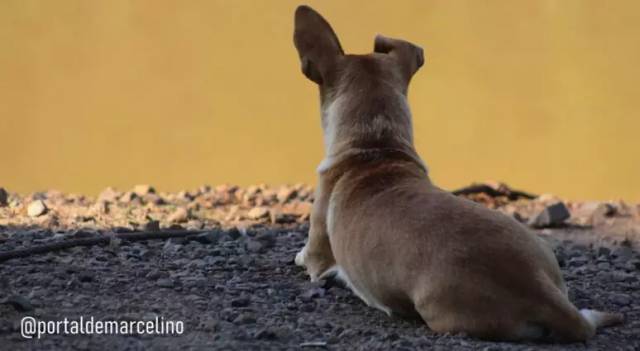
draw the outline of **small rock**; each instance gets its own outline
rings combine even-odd
[[[626,306],[630,304],[631,303],[631,299],[628,295],[622,294],[614,294],[609,297],[609,298],[612,302],[620,306]]]
[[[264,218],[269,216],[269,209],[265,207],[254,207],[247,213],[247,217],[254,220]]]
[[[142,184],[134,186],[133,191],[136,194],[141,197],[146,195],[155,193],[155,189],[151,186],[146,184]]]
[[[628,267],[629,270],[640,270],[640,259],[632,259],[627,262],[626,263]]]
[[[313,206],[313,204],[309,202],[305,201],[300,201],[295,204],[294,209],[295,207],[295,213],[303,217],[309,216],[311,213]]]
[[[567,208],[563,202],[559,202],[545,208],[542,212],[537,215],[530,220],[529,225],[535,228],[543,228],[559,226],[563,224],[570,216],[570,214]]]
[[[187,221],[189,217],[189,213],[185,208],[179,207],[172,214],[167,217],[167,221],[171,223],[176,223],[185,222]]]
[[[578,267],[586,265],[588,262],[588,260],[587,259],[583,257],[582,257],[579,256],[571,258],[568,262],[568,266],[571,267]]]
[[[4,188],[0,187],[0,207],[3,207],[8,205],[8,194],[6,190]]]
[[[281,188],[278,192],[276,196],[277,199],[280,203],[284,203],[295,197],[297,195],[297,191],[291,187],[286,187],[286,186]]]
[[[137,194],[136,194],[133,192],[130,191],[125,193],[118,199],[122,202],[125,203],[129,203],[133,201],[134,199],[138,198]]]
[[[322,348],[326,348],[327,346],[327,342],[323,341],[312,341],[310,342],[304,342],[299,344],[300,347],[303,348],[307,347]]]
[[[302,306],[293,305],[295,306],[294,308],[298,309],[303,312],[314,312],[316,309],[316,303],[312,301],[310,301],[306,303],[301,305]]]
[[[187,202],[189,202],[196,198],[196,197],[187,191],[181,191],[176,194],[176,199]]]
[[[89,282],[93,281],[94,277],[94,276],[92,273],[88,272],[83,272],[78,275],[78,281],[83,282]]]
[[[48,209],[45,204],[42,200],[37,200],[32,202],[28,205],[27,212],[30,217],[37,217],[42,215],[46,213]]]
[[[258,195],[262,191],[259,186],[254,185],[250,185],[252,186],[247,187],[245,191],[245,195],[251,197]]]
[[[147,194],[143,197],[146,203],[152,204],[155,205],[161,205],[165,204],[165,200],[160,196],[154,193],[150,193],[148,194]]]
[[[217,233],[213,231],[203,233],[199,234],[192,238],[192,240],[196,241],[202,244],[215,244],[218,242],[219,238],[219,233]]]
[[[632,282],[637,281],[637,279],[634,274],[629,274],[624,272],[618,271],[614,271],[611,276],[611,280],[618,282],[626,282],[624,281]]]
[[[157,270],[153,270],[148,273],[147,272],[146,278],[151,280],[155,280],[163,278],[168,278],[169,276],[170,275],[166,272]]]
[[[33,306],[30,301],[25,298],[21,296],[15,295],[14,295],[0,301],[0,304],[5,304],[13,306],[16,310],[21,312],[25,312],[33,310]]]
[[[259,241],[255,240],[251,239],[253,240],[248,240],[246,244],[246,249],[250,252],[257,253],[261,252],[265,250],[265,245]]]
[[[212,187],[210,185],[204,184],[205,185],[201,185],[198,189],[199,194],[206,194],[211,192],[212,191]]]
[[[35,192],[32,197],[35,200],[47,200],[47,193],[45,192]]]
[[[92,207],[93,211],[96,213],[104,214],[108,214],[110,212],[109,201],[99,200]]]
[[[167,278],[161,278],[163,279],[158,279],[156,283],[157,286],[163,288],[170,288],[174,286],[174,283],[171,279]]]
[[[108,187],[99,194],[97,200],[99,202],[114,202],[118,200],[119,195],[120,195],[118,191],[111,187]]]
[[[132,229],[128,227],[117,226],[112,229],[114,233],[129,233],[134,231]]]
[[[160,231],[160,222],[156,220],[151,220],[144,225],[144,229],[145,231],[156,232]]]
[[[168,240],[167,240],[164,245],[162,250],[164,254],[172,255],[176,254],[183,246],[184,241],[185,243],[185,238],[172,238]]]
[[[294,214],[284,213],[278,211],[274,211],[272,210],[270,215],[271,219],[271,223],[276,224],[280,224],[295,223],[297,218]]]
[[[300,296],[303,301],[307,302],[320,297],[324,297],[326,290],[323,288],[311,288],[306,291]]]
[[[612,253],[612,255],[616,257],[616,260],[622,261],[626,261],[630,259],[633,255],[633,251],[631,247],[627,246],[620,246],[615,249]]]
[[[602,203],[598,205],[593,214],[594,217],[609,217],[614,216],[617,212],[617,208],[613,205],[609,203]]]
[[[206,266],[206,262],[202,259],[191,259],[188,265],[189,266],[187,267],[200,269]]]
[[[603,256],[607,257],[610,255],[611,251],[609,248],[605,247],[599,247],[597,250],[597,255],[599,256]]]
[[[599,226],[606,225],[608,218],[615,216],[618,212],[618,210],[613,204],[607,203],[598,203],[596,207],[591,212],[591,213],[588,217],[588,224],[594,226]]]
[[[233,321],[233,323],[238,325],[243,324],[251,324],[256,322],[256,318],[250,314],[248,313],[240,313]]]
[[[262,329],[257,332],[256,331],[255,337],[256,339],[265,340],[274,340],[278,339],[278,337],[277,333],[274,329],[270,328],[264,328],[266,329]]]
[[[592,216],[595,210],[601,202],[593,201],[589,201],[568,206],[571,212],[571,218],[574,223],[583,226],[587,226],[592,225]]]
[[[218,325],[218,321],[215,319],[211,317],[204,317],[199,323],[196,329],[196,330],[200,330],[208,332],[215,332]]]
[[[235,240],[239,239],[242,235],[242,233],[236,228],[232,228],[227,231],[226,231],[224,236],[230,240],[232,241]]]
[[[274,232],[269,231],[267,232],[263,232],[257,235],[252,239],[248,241],[247,245],[252,245],[258,249],[249,250],[255,252],[274,247],[276,242],[276,236]]]
[[[559,201],[558,197],[552,194],[545,193],[540,195],[536,198],[535,197],[535,201],[544,204],[546,204]]]
[[[251,301],[250,301],[249,297],[245,296],[241,296],[241,297],[231,300],[231,306],[234,307],[245,307],[249,306]]]
[[[202,221],[198,220],[189,220],[186,225],[187,229],[192,230],[199,230],[203,229],[205,225]]]

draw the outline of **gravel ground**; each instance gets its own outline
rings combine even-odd
[[[204,222],[205,234],[181,238],[132,242],[116,240],[107,245],[81,247],[0,262],[0,349],[14,350],[31,349],[220,349],[255,350],[304,349],[410,350],[415,349],[460,350],[640,350],[640,254],[635,240],[600,240],[619,236],[620,229],[611,223],[597,227],[567,227],[540,231],[554,246],[570,290],[570,298],[580,308],[591,308],[625,313],[626,322],[621,326],[600,330],[596,337],[586,343],[562,345],[531,343],[520,344],[484,342],[459,335],[435,335],[420,321],[388,317],[380,311],[368,307],[338,282],[329,280],[311,284],[301,269],[293,264],[293,256],[303,246],[308,230],[307,214],[298,213],[289,220],[281,221],[254,210],[252,225],[241,224],[243,217],[223,216],[230,221]],[[178,336],[118,335],[113,336],[44,335],[39,339],[25,339],[20,334],[20,319],[29,315],[43,321],[84,318],[126,321],[163,319],[184,322],[184,332]],[[77,231],[72,224],[60,229],[47,222],[36,225],[16,224],[20,220],[6,217],[4,224],[0,221],[0,253],[71,238],[100,236],[105,234],[99,227],[94,231]],[[15,212],[24,211],[35,196],[19,198],[13,194]],[[266,202],[259,205],[271,210],[276,206]],[[577,243],[576,236],[589,239]]]

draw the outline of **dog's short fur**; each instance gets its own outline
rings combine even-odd
[[[482,338],[508,340],[537,339],[549,336],[558,341],[583,341],[593,336],[597,327],[621,322],[621,315],[588,310],[578,311],[567,298],[567,290],[554,254],[541,239],[515,220],[439,189],[430,182],[426,168],[413,146],[412,123],[407,98],[407,89],[412,76],[425,63],[422,49],[406,41],[379,36],[375,38],[374,52],[366,55],[346,55],[330,25],[317,13],[306,5],[296,9],[294,40],[305,76],[319,85],[326,154],[318,169],[319,176],[308,241],[296,258],[296,264],[305,266],[312,280],[336,272],[363,301],[389,314],[418,315],[436,332],[462,332]]]

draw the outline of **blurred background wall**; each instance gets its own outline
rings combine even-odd
[[[292,16],[298,1],[225,0],[177,1],[1,0],[0,5],[0,185],[14,191],[27,192],[52,188],[95,194],[108,185],[125,189],[137,183],[150,183],[163,190],[189,189],[205,183],[315,183],[314,169],[323,156],[316,87],[302,76],[292,40]],[[584,0],[498,1],[338,1],[307,1],[329,19],[348,53],[370,53],[375,33],[405,38],[424,47],[427,63],[415,77],[410,90],[417,146],[436,182],[449,190],[475,181],[496,180],[533,192],[549,192],[576,199],[613,199],[640,200],[640,123],[638,118],[640,70],[640,2]]]

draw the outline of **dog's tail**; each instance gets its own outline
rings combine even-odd
[[[623,323],[624,319],[623,315],[619,313],[615,313],[605,312],[595,310],[587,309],[583,309],[579,311],[583,318],[587,320],[589,324],[593,326],[596,329],[605,327],[612,326]]]
[[[579,311],[569,300],[563,292],[548,281],[549,288],[544,290],[548,292],[548,299],[549,305],[539,311],[540,323],[550,330],[550,337],[555,340],[566,342],[572,342],[585,341],[595,335],[596,329],[616,325],[622,323],[624,319],[623,315],[618,313],[611,313],[588,309],[583,309]]]

